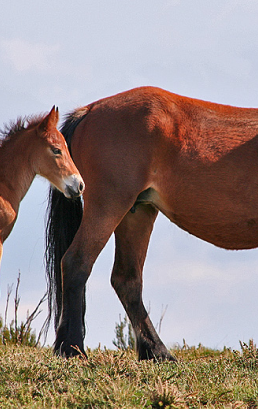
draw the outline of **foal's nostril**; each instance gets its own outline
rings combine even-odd
[[[84,184],[82,181],[79,186],[79,190],[81,193],[84,189]]]

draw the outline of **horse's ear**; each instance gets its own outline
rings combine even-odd
[[[58,108],[55,108],[55,104],[47,116],[43,119],[39,125],[39,129],[43,131],[46,131],[54,127],[56,127],[59,119],[59,115]]]

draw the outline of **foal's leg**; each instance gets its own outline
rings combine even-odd
[[[83,347],[84,332],[85,294],[85,284],[91,272],[93,264],[122,217],[116,221],[112,216],[106,217],[101,217],[101,213],[95,210],[89,211],[86,209],[79,229],[71,245],[65,254],[62,260],[62,280],[63,284],[62,311],[59,325],[57,330],[55,343],[54,347],[56,352],[67,357],[79,354],[73,347],[78,347],[82,353],[85,353]]]
[[[111,282],[129,317],[135,332],[139,359],[174,360],[161,340],[155,330],[143,304],[142,297],[142,272],[153,224],[157,215],[157,211],[151,205],[138,205],[134,213],[129,212],[123,219],[115,231],[116,244],[115,261],[111,278]]]

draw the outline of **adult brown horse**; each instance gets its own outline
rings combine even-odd
[[[61,134],[56,128],[58,120],[58,110],[53,107],[49,114],[45,116],[20,119],[15,123],[5,129],[2,133],[2,137],[0,149],[0,260],[1,262],[3,243],[10,233],[16,220],[20,203],[28,190],[36,174],[38,174],[46,178],[68,198],[76,198],[83,192],[84,184],[78,170],[75,166],[70,155],[66,142]]]
[[[113,232],[115,233],[115,260],[111,280],[112,284],[128,315],[135,331],[140,359],[173,359],[158,336],[149,318],[142,301],[142,270],[154,222],[159,210],[179,227],[204,240],[226,249],[250,249],[258,246],[258,109],[237,108],[184,97],[156,88],[142,87],[97,101],[68,115],[62,131],[71,148],[72,156],[85,181],[83,215],[75,202],[78,220],[71,237],[67,237],[65,246],[59,241],[65,238],[60,234],[59,225],[64,232],[64,221],[71,225],[73,219],[66,212],[66,201],[56,192],[52,191],[48,231],[48,272],[52,283],[56,288],[56,333],[55,350],[67,357],[77,352],[71,346],[78,346],[83,352],[85,302],[84,297],[86,282],[96,259]],[[62,266],[62,288],[60,276],[60,261]]]

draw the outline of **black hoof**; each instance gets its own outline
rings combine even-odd
[[[148,342],[144,341],[140,346],[138,350],[139,361],[140,360],[153,360],[156,362],[170,361],[171,362],[177,362],[177,359],[169,353],[165,346],[163,345],[160,347],[155,346],[151,347]]]
[[[152,351],[145,351],[144,354],[139,354],[139,360],[152,360],[155,362],[165,362],[163,361],[177,362],[177,359],[169,353],[169,352],[165,354],[163,353],[155,353]]]
[[[67,343],[63,342],[62,342],[58,344],[60,345],[55,344],[54,347],[54,353],[58,356],[60,356],[66,358],[71,358],[76,356],[80,356],[82,358],[87,358],[86,352],[85,352],[83,348],[79,348],[78,346],[68,345]]]

